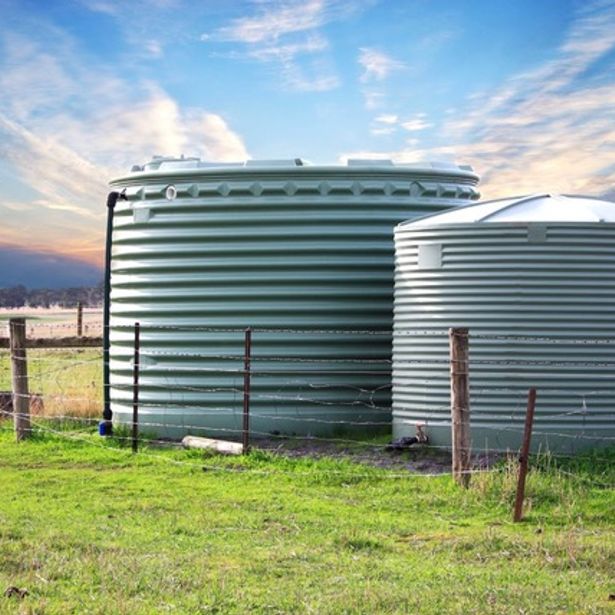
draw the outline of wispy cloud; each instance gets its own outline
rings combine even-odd
[[[73,0],[97,15],[98,19],[102,15],[115,21],[117,36],[130,45],[130,53],[129,58],[134,62],[153,61],[164,57],[165,49],[189,38],[185,30],[185,20],[177,18],[185,11],[191,10],[192,17],[198,13],[194,7],[185,6],[185,0],[132,0],[128,2],[121,0]]]
[[[384,113],[374,117],[374,123],[370,128],[370,133],[375,136],[389,135],[397,132],[400,128],[409,132],[417,132],[425,130],[433,126],[431,122],[427,120],[427,115],[424,113],[419,113],[407,119],[401,119],[398,115],[390,113]]]
[[[369,111],[371,111],[385,107],[386,97],[385,93],[379,90],[367,89],[367,88],[362,91],[365,107]]]
[[[374,123],[370,128],[370,133],[374,136],[383,136],[390,135],[396,132],[399,119],[397,115],[393,114],[382,114],[374,118]]]
[[[249,50],[248,54],[253,58],[266,61],[273,60],[286,61],[291,60],[296,56],[300,54],[308,54],[321,52],[328,49],[330,43],[321,35],[315,34],[307,37],[302,41],[290,43],[259,46]]]
[[[613,55],[615,48],[615,1],[586,4],[553,59],[508,81],[493,95],[477,99],[467,116],[460,121],[451,120],[443,128],[444,132],[460,138],[459,155],[472,156],[482,172],[486,191],[497,196],[510,192],[512,185],[516,192],[529,192],[540,189],[568,192],[586,192],[597,194],[604,192],[615,183],[615,173],[612,164],[615,147],[615,65]],[[600,59],[612,67],[604,72],[606,80],[591,76],[591,68]]]
[[[134,0],[128,3],[123,0],[79,0],[79,3],[91,11],[106,14],[116,17],[124,15],[128,12],[133,11],[144,16],[156,10],[162,10],[178,8],[181,0]]]
[[[370,127],[370,133],[374,136],[382,136],[389,135],[393,134],[397,129],[393,126],[377,126],[379,125]]]
[[[472,164],[482,174],[482,191],[484,196],[491,197],[546,190],[551,191],[598,194],[606,193],[615,186],[615,165],[612,160],[615,149],[615,2],[611,0],[585,4],[553,57],[532,70],[521,73],[503,82],[500,88],[488,93],[480,93],[470,98],[466,110],[458,109],[454,116],[448,115],[438,131],[438,135],[445,144],[426,148],[417,148],[415,143],[408,143],[399,150],[380,153],[403,162],[415,162],[428,159],[453,159]],[[408,131],[424,130],[426,119],[418,117],[402,124]],[[354,152],[341,157],[371,156],[374,152]],[[592,70],[599,61],[601,66],[600,70]]]
[[[240,45],[239,49],[234,48],[226,57],[248,59],[276,65],[278,74],[282,75],[284,84],[290,89],[300,91],[323,91],[333,89],[340,85],[340,80],[333,68],[327,54],[331,44],[322,32],[323,26],[359,9],[362,3],[352,3],[342,0],[277,0],[260,4],[255,14],[238,18],[212,32],[203,33],[200,38],[209,45],[222,43]]]
[[[114,16],[118,15],[121,9],[121,5],[119,2],[112,0],[81,0],[81,4],[87,8],[92,11],[109,15]]]
[[[159,58],[163,56],[163,46],[161,42],[157,40],[153,39],[145,40],[143,47],[146,53],[151,57],[155,58]]]
[[[103,201],[109,179],[157,153],[175,155],[190,152],[215,160],[242,160],[249,156],[241,139],[221,116],[200,108],[183,108],[167,93],[154,83],[126,81],[103,67],[84,64],[68,38],[57,32],[47,34],[45,47],[28,38],[12,33],[1,39],[5,50],[0,66],[0,155],[22,182],[39,195],[27,203],[29,218],[46,221],[27,235],[32,243],[54,240],[64,250],[71,248],[88,251],[97,246],[100,253],[104,213]],[[13,215],[3,222],[2,237],[13,235],[26,224],[23,218]],[[47,221],[65,218],[64,227],[60,224],[50,234]]]
[[[299,32],[312,31],[321,26],[325,21],[325,12],[326,4],[324,0],[309,0],[293,2],[276,2],[264,5],[257,15],[237,18],[228,25],[219,29],[216,34],[219,39],[229,41],[250,44],[262,43],[269,44],[278,40],[285,35]]]
[[[287,84],[295,91],[312,92],[324,92],[337,88],[341,82],[336,75],[329,73],[327,69],[319,70],[317,62],[307,71],[298,65],[290,62],[282,66],[282,73]]]
[[[383,52],[373,48],[362,47],[359,51],[359,55],[358,62],[364,69],[361,77],[361,81],[366,82],[373,80],[380,81],[388,77],[391,73],[405,68],[405,64],[401,61],[397,60]]]
[[[397,115],[393,114],[382,114],[377,116],[374,121],[380,123],[389,125],[393,125],[398,123],[399,119]]]
[[[404,130],[411,132],[415,132],[422,131],[433,126],[426,118],[426,114],[421,113],[408,120],[401,122],[400,125]]]

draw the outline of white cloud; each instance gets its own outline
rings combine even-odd
[[[121,7],[119,3],[112,0],[81,0],[81,4],[91,11],[105,14],[113,16],[117,16],[119,14]]]
[[[410,132],[416,132],[424,130],[433,126],[433,124],[427,121],[425,113],[418,113],[412,118],[404,121],[400,120],[399,115],[388,113],[384,113],[375,117],[374,121],[377,125],[370,129],[371,134],[378,136],[381,135],[392,134],[400,127]]]
[[[158,58],[162,57],[163,53],[163,47],[160,41],[155,40],[151,39],[144,42],[144,48],[147,55],[153,58]]]
[[[294,91],[325,91],[339,87],[340,81],[326,53],[331,45],[319,29],[326,24],[359,8],[345,0],[276,0],[259,4],[256,14],[237,18],[213,32],[201,34],[201,40],[210,43],[240,44],[224,56],[233,59],[248,59],[274,65],[283,85]]]
[[[218,114],[197,111],[192,119],[193,129],[190,123],[184,124],[188,131],[183,135],[186,143],[195,138],[200,140],[204,145],[203,154],[211,160],[231,161],[248,159],[249,155],[243,142],[239,135],[230,129],[226,121]]]
[[[370,130],[370,134],[374,135],[375,136],[383,136],[392,134],[396,131],[395,127],[372,127]]]
[[[260,60],[267,61],[272,60],[289,61],[299,54],[310,54],[325,51],[329,46],[328,40],[317,34],[308,37],[303,41],[291,43],[264,46],[251,49],[247,52],[250,57]]]
[[[78,0],[84,7],[93,12],[103,13],[116,18],[124,18],[129,15],[146,18],[150,16],[152,12],[177,8],[181,0],[132,0],[130,3],[123,0]]]
[[[364,90],[362,93],[364,98],[365,108],[370,111],[382,108],[384,106],[386,97],[384,92],[380,91],[370,90]]]
[[[447,144],[420,148],[415,141],[395,151],[379,152],[382,156],[404,162],[416,162],[432,159],[470,163],[482,174],[481,191],[486,198],[542,191],[596,194],[612,193],[615,185],[615,74],[612,55],[615,51],[615,1],[585,4],[553,58],[534,68],[508,79],[495,92],[479,93],[468,100],[468,107],[465,111],[458,107],[455,113],[447,116],[436,137]],[[401,125],[408,130],[427,129],[427,119],[416,115]],[[362,156],[372,157],[374,152],[343,153],[342,158]]]
[[[401,127],[407,131],[411,132],[415,132],[424,130],[433,126],[433,124],[427,121],[422,114],[421,114],[409,120],[400,123]]]
[[[201,11],[207,12],[207,8],[186,6],[184,0],[72,0],[71,4],[77,2],[97,15],[98,21],[105,18],[114,20],[114,38],[118,38],[118,48],[122,48],[124,43],[129,45],[130,51],[126,58],[126,63],[160,59],[164,54],[164,50],[192,38],[186,23],[186,19],[195,20],[201,18]]]
[[[55,55],[29,39],[12,32],[4,32],[0,40],[3,52],[0,57],[0,108],[14,118],[19,119],[27,118],[36,110],[44,112],[55,105],[54,97],[58,92],[67,98],[80,93],[80,88],[70,68]],[[62,51],[63,55],[70,54],[70,48],[64,43]]]
[[[398,123],[399,119],[397,115],[393,114],[381,114],[375,118],[375,121],[380,123],[393,125]]]
[[[331,90],[337,88],[340,82],[336,75],[316,75],[312,77],[308,77],[300,67],[294,64],[290,63],[283,67],[283,74],[286,82],[294,91],[315,92],[322,92]]]
[[[399,119],[397,115],[393,114],[381,114],[374,118],[375,125],[371,125],[370,132],[373,136],[384,136],[392,134],[396,132]]]
[[[220,28],[216,34],[218,39],[249,44],[274,42],[284,35],[312,30],[321,26],[325,19],[324,15],[325,4],[324,0],[305,0],[294,2],[276,2],[269,4],[255,16],[236,18],[230,25]]]
[[[373,80],[379,81],[385,79],[393,72],[405,68],[405,64],[380,51],[372,48],[362,47],[359,51],[358,63],[363,67],[364,71],[361,77],[361,81],[366,82]]]
[[[100,252],[103,229],[104,201],[109,179],[128,170],[133,164],[146,162],[154,154],[179,155],[183,153],[220,161],[245,160],[249,155],[242,140],[221,116],[202,108],[183,108],[167,93],[155,84],[128,82],[102,68],[84,64],[65,37],[47,37],[45,48],[11,33],[5,43],[9,52],[0,58],[0,125],[0,155],[15,175],[40,196],[23,204],[34,209],[27,214],[41,223],[28,231],[28,239],[40,246],[55,240],[63,251],[72,248]],[[18,235],[29,223],[22,218],[12,216],[3,222],[2,237]],[[62,227],[59,216],[67,220]]]

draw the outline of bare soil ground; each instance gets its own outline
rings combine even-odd
[[[385,469],[402,470],[417,473],[439,473],[448,472],[451,467],[451,456],[449,452],[422,445],[415,445],[403,450],[390,450],[386,444],[375,444],[349,441],[345,443],[341,442],[324,442],[320,440],[308,438],[304,439],[282,440],[274,438],[270,439],[259,439],[254,442],[254,448],[274,452],[289,458],[311,458],[315,459],[334,458]],[[473,456],[473,467],[477,469],[486,469],[502,458],[502,454],[492,453],[480,453]]]

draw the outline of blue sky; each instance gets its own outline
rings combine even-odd
[[[544,191],[615,196],[615,0],[253,0],[249,1],[117,0],[0,0],[0,180],[4,189],[0,202],[0,242],[59,251],[95,261],[101,258],[104,228],[106,181],[155,155],[198,155],[211,161],[301,157],[315,163],[342,163],[349,157],[382,157],[404,162],[443,160],[472,165],[482,177],[481,190],[485,198]]]

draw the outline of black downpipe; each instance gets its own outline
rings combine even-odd
[[[110,396],[110,367],[109,363],[110,355],[110,331],[109,326],[110,322],[111,262],[112,237],[115,206],[119,198],[125,198],[122,194],[116,191],[113,191],[108,194],[107,201],[107,221],[105,251],[104,299],[103,322],[103,382],[104,396],[103,419],[100,428],[100,435],[112,435],[112,416]]]

